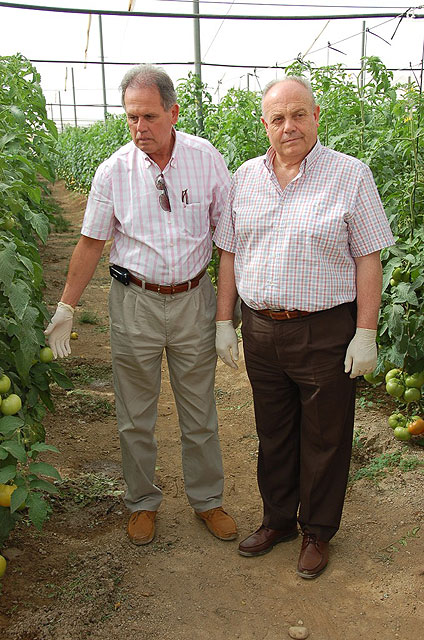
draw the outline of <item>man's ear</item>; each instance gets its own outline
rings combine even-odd
[[[179,112],[179,106],[178,104],[174,104],[171,108],[171,110],[172,124],[176,124],[178,120]]]

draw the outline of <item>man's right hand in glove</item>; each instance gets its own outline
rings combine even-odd
[[[47,337],[48,343],[53,352],[55,358],[70,355],[71,351],[70,346],[70,336],[72,329],[74,311],[74,307],[59,301],[56,311],[51,320],[44,333]]]
[[[217,354],[225,364],[235,369],[239,368],[235,361],[237,361],[239,356],[238,349],[238,339],[233,324],[232,320],[216,321],[216,350]]]

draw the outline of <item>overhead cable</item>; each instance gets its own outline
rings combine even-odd
[[[144,12],[136,11],[132,12],[124,11],[89,9],[83,9],[59,7],[53,7],[38,5],[33,5],[0,1],[0,6],[10,8],[62,13],[81,14],[90,14],[110,16],[141,17],[149,17],[188,18],[192,19],[194,18],[220,20],[244,20],[267,21],[287,21],[332,20],[363,19],[380,18],[396,18],[403,17],[398,13],[392,13],[386,12],[331,15],[290,16],[250,15],[210,14],[182,13],[158,12]],[[414,19],[420,19],[424,18],[424,14],[420,15],[416,14],[414,9],[413,14]]]
[[[119,62],[107,61],[103,62],[99,61],[67,60],[30,59],[30,63],[47,63],[70,64],[117,65],[133,66],[140,63],[138,62]],[[292,60],[287,63],[284,63],[272,65],[247,65],[227,64],[202,62],[202,66],[247,69],[285,69]],[[154,64],[158,66],[194,66],[194,61],[188,61],[184,62],[155,62]],[[387,68],[388,71],[409,71],[413,67],[407,67],[405,68]],[[350,71],[360,71],[362,68],[344,67],[345,70]],[[422,62],[417,62],[415,66],[419,68]]]

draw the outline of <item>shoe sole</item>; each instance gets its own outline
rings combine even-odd
[[[128,536],[131,543],[137,546],[143,546],[149,544],[154,539],[155,535],[154,533],[152,536],[152,537],[144,541],[140,541],[129,536]]]
[[[303,573],[298,570],[296,572],[298,576],[304,579],[310,579],[308,580],[314,579],[321,575],[324,572],[328,565],[326,564],[320,571],[314,574],[309,574]]]
[[[275,545],[280,544],[278,543],[288,542],[297,538],[300,533],[296,532],[287,536],[285,536],[277,540],[271,545],[265,549],[260,551],[244,551],[237,549],[239,554],[245,557],[254,557],[264,555],[268,553],[273,549]]]

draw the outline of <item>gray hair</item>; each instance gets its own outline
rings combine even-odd
[[[303,76],[290,75],[284,77],[281,79],[274,80],[268,83],[265,87],[263,91],[262,98],[262,115],[264,118],[264,110],[263,108],[264,100],[267,94],[275,85],[284,83],[292,81],[300,85],[307,90],[310,96],[312,102],[312,106],[315,107],[316,105],[315,99],[312,88],[311,83]]]
[[[119,88],[121,92],[121,104],[125,110],[125,93],[128,87],[156,87],[160,95],[162,105],[165,111],[169,111],[173,105],[177,102],[177,95],[172,81],[168,74],[162,69],[149,64],[140,64],[130,69],[124,76]]]

